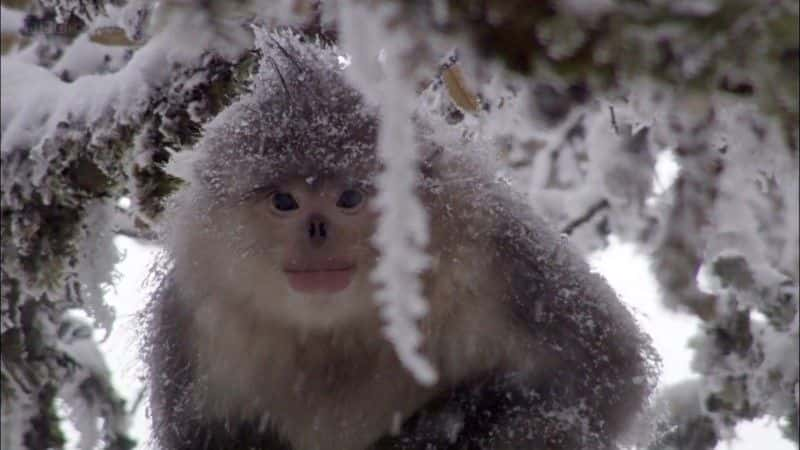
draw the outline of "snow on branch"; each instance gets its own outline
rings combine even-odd
[[[90,311],[100,327],[110,327],[114,316],[101,302],[116,257],[109,240],[117,226],[147,236],[146,222],[160,213],[162,199],[179,183],[162,169],[175,149],[193,143],[205,122],[222,108],[251,67],[249,29],[231,18],[253,20],[265,26],[292,25],[317,12],[351,58],[350,79],[382,108],[379,152],[386,169],[378,179],[381,216],[375,242],[383,254],[375,273],[387,334],[402,361],[422,384],[435,382],[436,372],[424,355],[418,322],[426,311],[419,276],[426,267],[427,218],[413,190],[418,157],[411,118],[419,85],[431,80],[441,57],[457,47],[463,72],[442,73],[452,101],[441,103],[455,132],[479,138],[508,168],[497,176],[509,176],[543,214],[571,232],[571,239],[586,250],[602,248],[612,232],[652,250],[653,269],[668,307],[697,315],[704,323],[696,348],[702,376],[692,389],[715,411],[692,411],[694,424],[713,443],[738,420],[767,414],[797,422],[798,359],[784,357],[797,347],[799,253],[798,228],[798,5],[790,0],[691,2],[598,2],[562,0],[541,3],[486,1],[483,9],[470,8],[471,2],[386,0],[199,2],[164,1],[156,12],[146,2],[47,1],[20,10],[3,3],[2,178],[2,364],[3,402],[3,447],[22,448],[24,433],[34,418],[41,426],[36,436],[46,440],[59,420],[48,415],[60,383],[70,375],[61,365],[67,352],[56,332],[62,312],[75,306]],[[660,190],[658,162],[670,159],[678,174]],[[123,220],[116,212],[116,200],[124,195],[134,199]],[[142,26],[152,14],[156,26],[148,34]],[[35,444],[58,447],[54,440]]]
[[[0,328],[4,338],[4,357],[2,363],[4,448],[59,448],[59,417],[52,412],[56,399],[64,400],[73,411],[79,411],[83,448],[94,448],[99,438],[107,448],[130,448],[134,443],[127,438],[127,413],[112,389],[107,371],[85,366],[92,361],[79,358],[61,330],[70,323],[64,312],[76,308],[89,312],[97,327],[107,330],[113,325],[114,314],[102,297],[114,280],[113,268],[118,258],[112,240],[118,214],[116,203],[124,194],[134,197],[134,212],[154,213],[141,207],[151,202],[157,205],[169,191],[169,181],[158,166],[164,163],[165,143],[180,144],[190,140],[205,120],[217,113],[237,82],[234,75],[247,41],[235,46],[214,37],[214,29],[198,29],[199,39],[186,38],[192,33],[185,26],[186,15],[178,14],[178,24],[170,20],[144,45],[126,50],[133,55],[116,60],[115,64],[95,67],[94,62],[125,53],[88,42],[85,33],[96,29],[93,19],[103,22],[111,19],[96,15],[121,11],[97,2],[61,2],[56,10],[32,11],[23,21],[32,41],[2,57],[2,141],[0,147],[2,159],[2,306]],[[80,347],[96,349],[92,336],[80,338]],[[197,10],[191,17],[201,17],[204,13]],[[62,29],[63,35],[48,32]]]

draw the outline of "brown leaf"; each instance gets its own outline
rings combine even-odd
[[[476,112],[479,106],[478,99],[467,87],[462,73],[458,65],[453,64],[442,71],[442,78],[449,94],[452,100],[463,110],[471,112]]]
[[[91,41],[98,44],[108,46],[135,46],[137,43],[129,39],[122,28],[114,26],[108,26],[104,27],[100,27],[92,31],[90,38]]]

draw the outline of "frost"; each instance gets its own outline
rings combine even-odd
[[[713,418],[712,433],[725,435],[737,420],[759,416],[787,417],[798,412],[798,286],[800,246],[798,239],[798,150],[796,68],[792,63],[797,44],[797,2],[756,2],[743,8],[735,2],[639,2],[635,6],[607,1],[559,0],[540,18],[536,7],[525,8],[508,20],[496,7],[473,12],[466,21],[456,2],[400,2],[340,1],[322,2],[322,21],[337,28],[345,53],[332,61],[383,110],[379,153],[386,170],[378,180],[381,219],[375,242],[384,255],[375,273],[387,334],[403,362],[421,382],[433,382],[436,373],[423,354],[422,336],[416,324],[427,312],[418,275],[431,264],[424,251],[428,236],[427,219],[412,188],[419,155],[412,116],[431,126],[433,137],[483,153],[498,165],[497,178],[526,193],[532,205],[583,250],[604,248],[610,240],[621,238],[649,251],[666,306],[698,317],[703,324],[694,344],[700,378],[674,392],[680,415]],[[35,304],[36,329],[44,330],[44,343],[87,367],[74,380],[104,373],[87,340],[59,340],[54,312],[78,306],[89,310],[96,326],[109,329],[114,317],[101,298],[114,279],[111,269],[116,258],[109,240],[113,231],[139,232],[135,224],[151,225],[166,187],[141,174],[165,169],[191,181],[189,152],[175,152],[195,139],[191,135],[216,111],[204,97],[214,77],[202,69],[235,59],[251,48],[249,22],[268,28],[302,24],[311,11],[306,1],[192,2],[133,0],[126,3],[76,0],[46,0],[23,12],[3,3],[0,26],[4,36],[19,35],[28,14],[59,31],[76,19],[86,27],[76,37],[48,36],[34,27],[3,56],[0,104],[3,222],[3,299],[0,329],[5,337],[20,329],[20,307]],[[36,391],[4,357],[1,374],[18,397],[3,406],[2,448],[22,448],[22,435],[36,407],[26,393]],[[437,64],[457,59],[480,100],[479,111],[463,111],[437,85]],[[65,239],[31,239],[54,221],[30,211],[77,211]],[[98,411],[76,403],[80,393],[75,389],[69,399],[89,446],[98,436]],[[481,34],[496,29],[513,37],[521,25],[534,28],[541,47],[529,52],[521,43]],[[119,26],[135,45],[110,48],[92,40],[92,32]],[[33,365],[43,380],[56,383],[69,378],[47,359],[44,365]],[[76,178],[110,181],[82,185],[67,176],[76,166],[90,175]],[[335,139],[345,129],[320,119],[316,124]],[[123,217],[114,209],[123,195],[132,200]],[[417,88],[431,85],[419,101]],[[282,89],[272,75],[270,89]]]
[[[73,80],[86,75],[102,73],[113,73],[123,67],[132,54],[130,50],[123,47],[109,47],[100,45],[91,41],[88,34],[83,34],[72,42],[70,46],[65,49],[63,54],[56,64],[50,70],[65,80]]]
[[[110,331],[115,315],[102,297],[113,283],[117,256],[112,240],[118,220],[116,204],[132,174],[131,138],[142,124],[164,114],[153,105],[165,106],[183,101],[178,88],[168,86],[188,71],[203,66],[195,60],[210,50],[193,41],[190,51],[178,48],[170,37],[173,20],[167,20],[162,31],[136,49],[103,47],[90,40],[92,30],[117,24],[119,9],[78,3],[60,3],[55,11],[61,19],[76,13],[85,23],[87,31],[70,40],[36,36],[28,46],[3,56],[0,113],[2,168],[3,249],[2,335],[17,337],[16,360],[3,358],[3,448],[18,448],[32,415],[39,414],[39,395],[63,399],[82,434],[82,448],[95,448],[99,439],[110,445],[129,446],[124,410],[112,387],[92,336],[72,336],[68,331],[72,319],[62,314],[70,308],[81,308],[90,314],[96,328]],[[3,8],[3,33],[15,31],[19,17]],[[239,55],[248,42],[234,45],[224,44],[225,55]],[[36,341],[37,352],[20,353],[28,338]],[[22,310],[27,317],[28,326],[21,327]],[[182,30],[180,34],[185,40],[191,31]],[[60,388],[51,394],[48,385]],[[201,84],[194,80],[191,89]]]
[[[25,14],[20,11],[7,8],[3,5],[0,9],[0,32],[5,33],[14,33],[19,31],[23,27]]]
[[[98,202],[87,206],[86,228],[93,231],[84,237],[84,245],[79,253],[79,260],[76,279],[80,280],[85,308],[95,320],[95,325],[109,333],[113,325],[115,316],[113,310],[104,302],[104,295],[107,289],[114,284],[117,275],[111,268],[119,262],[120,258],[113,243],[114,233],[112,227],[114,212],[114,206],[107,202]]]
[[[385,23],[391,14],[389,10],[379,12],[376,18],[364,5],[342,2],[342,22],[345,26],[342,38],[343,48],[351,57],[350,73],[356,84],[381,104],[382,118],[379,135],[378,152],[385,167],[377,180],[379,190],[375,201],[380,214],[374,240],[382,255],[371,277],[381,286],[376,293],[376,300],[381,306],[381,314],[386,324],[383,332],[393,344],[400,360],[419,382],[426,385],[436,383],[437,371],[420,351],[423,337],[415,322],[427,313],[428,307],[422,294],[421,273],[430,265],[424,249],[428,241],[428,227],[426,213],[415,193],[417,166],[419,159],[416,149],[415,132],[411,119],[415,106],[415,95],[413,86],[405,76],[405,56],[410,50],[408,37],[401,33],[384,32]],[[368,16],[373,16],[362,27],[353,25]],[[378,54],[383,54],[384,66],[379,66]]]

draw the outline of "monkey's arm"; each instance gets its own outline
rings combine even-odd
[[[495,216],[497,225],[490,232],[497,252],[488,267],[496,268],[494,275],[505,287],[505,294],[496,307],[509,309],[514,325],[527,330],[531,347],[529,365],[534,369],[524,374],[512,371],[490,373],[462,383],[406,422],[399,436],[383,439],[375,449],[528,450],[555,450],[614,449],[617,440],[643,406],[654,382],[653,354],[648,339],[640,332],[633,318],[603,279],[592,273],[582,257],[535,216],[519,217],[529,208],[502,198],[488,203],[498,205],[489,212]]]
[[[210,420],[203,416],[202,406],[198,404],[204,393],[203,378],[198,377],[193,362],[194,349],[188,331],[192,313],[188,302],[178,299],[179,292],[172,281],[172,277],[167,275],[156,293],[148,309],[149,332],[146,356],[149,360],[150,397],[154,438],[159,450],[217,450],[234,449],[289,450],[273,432],[250,422],[232,419],[224,423]]]
[[[539,402],[540,398],[527,376],[517,373],[495,373],[480,376],[459,385],[428,404],[419,412],[406,421],[399,434],[381,439],[370,450],[424,450],[434,448],[438,450],[500,450],[583,449],[572,436],[562,433],[558,434],[559,441],[553,446],[556,433],[541,433],[551,425]]]
[[[601,276],[592,273],[583,256],[539,218],[523,205],[508,201],[499,203],[494,212],[499,219],[495,232],[497,276],[502,276],[509,287],[507,299],[516,318],[528,329],[533,342],[549,356],[545,371],[532,379],[533,401],[523,394],[519,408],[530,407],[532,431],[541,435],[546,449],[613,449],[616,441],[643,408],[656,380],[656,356],[648,337],[640,330],[633,317]]]

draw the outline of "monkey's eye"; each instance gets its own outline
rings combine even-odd
[[[284,192],[279,191],[272,194],[271,198],[272,206],[278,211],[282,212],[286,212],[298,209],[299,205],[295,199],[290,193]]]
[[[345,189],[341,194],[336,204],[337,207],[345,209],[354,209],[358,207],[363,201],[363,194],[359,190],[353,189]]]

